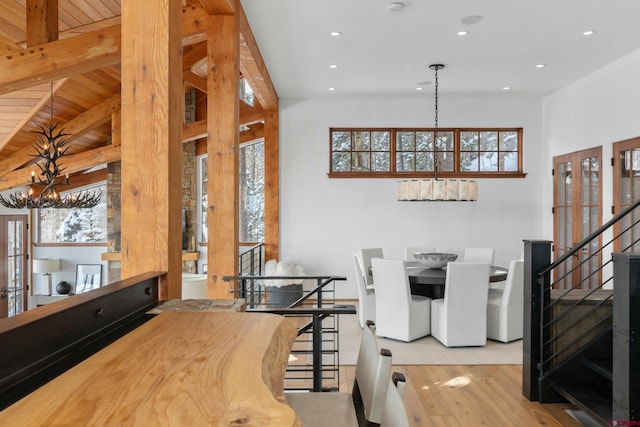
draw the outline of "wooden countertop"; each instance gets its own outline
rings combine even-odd
[[[0,412],[0,425],[12,426],[45,425],[103,426],[107,425],[224,426],[302,426],[294,412],[284,403],[283,380],[289,353],[297,330],[284,317],[271,314],[215,312],[164,312],[157,316],[22,399]]]

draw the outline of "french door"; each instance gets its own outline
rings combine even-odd
[[[601,147],[589,149],[560,156],[554,158],[554,251],[555,259],[572,250],[578,243],[600,227],[602,222],[602,204],[601,163],[602,151]],[[558,289],[581,288],[592,289],[600,286],[601,280],[600,268],[602,259],[601,254],[598,250],[601,245],[601,238],[598,238],[569,259],[558,270],[558,277],[555,278]]]
[[[0,318],[12,317],[26,310],[28,294],[27,287],[27,219],[27,215],[1,215],[0,220],[0,263]]]
[[[614,164],[613,182],[614,190],[613,194],[614,212],[615,216],[635,202],[640,199],[640,138],[634,138],[613,144],[613,154]],[[619,222],[614,225],[614,237],[619,235],[622,237],[614,240],[614,252],[636,252],[640,251],[640,218],[640,214],[636,208],[631,215],[626,216]]]

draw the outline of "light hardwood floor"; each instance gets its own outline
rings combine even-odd
[[[393,366],[393,370],[405,374],[407,381],[405,396],[405,403],[411,426],[519,426],[551,426],[568,427],[581,425],[563,411],[574,407],[569,404],[543,404],[528,401],[522,394],[522,365],[467,365],[463,366],[443,365],[407,365],[405,366]],[[340,371],[340,391],[351,391],[355,369],[355,366],[341,366]]]

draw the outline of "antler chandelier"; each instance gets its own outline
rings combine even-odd
[[[30,156],[41,159],[36,164],[40,171],[37,175],[33,169],[31,175],[31,188],[27,194],[21,191],[15,192],[6,198],[0,195],[0,204],[6,207],[18,209],[65,208],[93,208],[100,202],[101,192],[86,191],[76,194],[60,195],[57,186],[69,184],[68,175],[62,176],[64,169],[59,166],[58,162],[66,153],[68,149],[66,137],[70,135],[63,132],[63,128],[59,129],[60,122],[54,123],[53,108],[53,82],[51,82],[50,120],[48,125],[38,124],[39,130],[31,131],[38,135],[39,142],[33,145],[37,153]],[[42,189],[37,196],[34,196],[33,186],[42,186]]]

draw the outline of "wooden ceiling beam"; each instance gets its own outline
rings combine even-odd
[[[241,144],[257,140],[264,137],[264,124],[261,123],[251,126],[249,130],[244,131],[240,132],[239,139],[239,143]]]
[[[206,42],[204,42],[188,46],[184,49],[183,58],[183,70],[189,70],[198,62],[202,60],[206,60],[207,52],[207,47]]]
[[[259,49],[250,27],[249,23],[242,7],[238,4],[240,40],[240,71],[247,80],[254,91],[254,95],[264,110],[278,111],[278,97]],[[198,43],[206,39],[207,23],[207,12],[200,6],[191,6],[183,9],[183,45]]]
[[[110,120],[113,113],[120,109],[121,102],[120,98],[120,94],[116,94],[71,120],[62,127],[65,133],[71,134],[67,137],[67,141],[70,142],[89,132]],[[34,150],[32,146],[28,146],[0,161],[0,175],[4,175],[14,170],[31,161],[33,157]]]
[[[69,184],[64,186],[64,190],[70,190],[81,187],[89,185],[98,183],[106,180],[107,176],[107,168],[105,167],[92,172],[75,174],[69,177]]]
[[[183,127],[182,141],[184,143],[203,138],[206,138],[208,135],[207,128],[207,124],[206,120],[201,120],[196,122],[185,124]]]
[[[25,49],[18,53],[11,53],[0,56],[0,94],[6,93],[37,84],[65,77],[73,74],[85,72],[115,64],[120,62],[120,44],[121,38],[120,33],[121,27],[119,25],[76,36],[68,39],[55,41],[47,44]]]
[[[0,36],[0,55],[1,55],[12,52],[18,52],[23,50],[23,47],[18,44],[14,43],[8,39],[2,36]]]
[[[212,15],[233,15],[235,12],[235,8],[236,8],[234,0],[199,0],[207,14]]]
[[[58,40],[58,0],[27,0],[26,5],[27,12],[26,27],[26,39],[28,47],[45,44],[53,41]]]
[[[59,167],[64,168],[64,173],[70,174],[86,170],[92,167],[120,160],[120,147],[115,147],[110,145],[70,155],[66,155],[60,163]],[[6,174],[0,178],[0,192],[18,186],[30,185],[31,180],[31,167],[25,167]]]
[[[48,92],[47,95],[42,97],[31,109],[17,124],[5,137],[4,139],[0,141],[0,153],[6,145],[22,130],[25,125],[33,119],[50,100],[50,96]],[[54,84],[53,92],[55,93],[64,83],[68,79],[62,79]]]
[[[188,70],[183,70],[183,78],[185,83],[199,90],[204,93],[207,93],[207,82],[206,78],[203,78]]]
[[[264,110],[278,111],[278,96],[251,29],[243,8],[239,4],[240,48],[240,67],[244,76],[254,91],[254,95]]]

